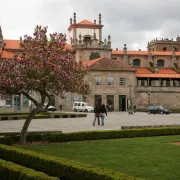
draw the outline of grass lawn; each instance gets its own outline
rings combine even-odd
[[[94,164],[103,167],[131,175],[143,178],[147,180],[180,180],[180,146],[172,145],[167,142],[180,141],[180,136],[162,136],[160,137],[134,138],[117,139],[109,140],[86,141],[80,142],[71,142],[52,144],[38,144],[23,146],[23,148],[51,155],[62,157],[79,161],[90,164]]]

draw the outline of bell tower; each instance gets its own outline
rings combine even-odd
[[[96,20],[92,22],[88,20],[84,20],[78,23],[77,24],[76,17],[76,13],[73,14],[73,18],[74,19],[70,18],[70,25],[68,29],[70,34],[70,43],[72,47],[72,48],[76,53],[76,61],[81,61],[90,60],[102,57],[105,57],[110,58],[112,49],[111,48],[111,37],[109,34],[108,38],[103,41],[102,40],[102,29],[103,27],[101,19],[101,14],[99,14],[99,21],[97,25]]]

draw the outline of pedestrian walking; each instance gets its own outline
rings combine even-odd
[[[100,108],[101,124],[103,127],[104,125],[105,113],[107,117],[107,113],[104,103]]]
[[[99,120],[100,116],[100,109],[99,105],[96,105],[94,109],[94,117],[93,126],[94,126],[96,122],[96,118],[98,122],[98,127],[100,124],[100,118]]]

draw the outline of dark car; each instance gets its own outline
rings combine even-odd
[[[170,114],[171,112],[171,110],[169,109],[165,109],[161,106],[149,106],[147,109],[147,113],[149,114],[153,113],[154,114],[158,113],[161,114]]]

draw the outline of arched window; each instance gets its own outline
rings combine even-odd
[[[163,51],[166,51],[168,49],[165,47],[164,46]]]
[[[91,37],[90,35],[85,35],[83,39],[84,43],[90,43],[92,38]]]
[[[164,67],[164,60],[160,59],[161,60],[157,60],[157,66],[160,67]]]
[[[175,52],[177,52],[177,48],[175,47],[173,47]]]
[[[133,62],[133,66],[139,67],[140,65],[140,59],[134,59]]]

